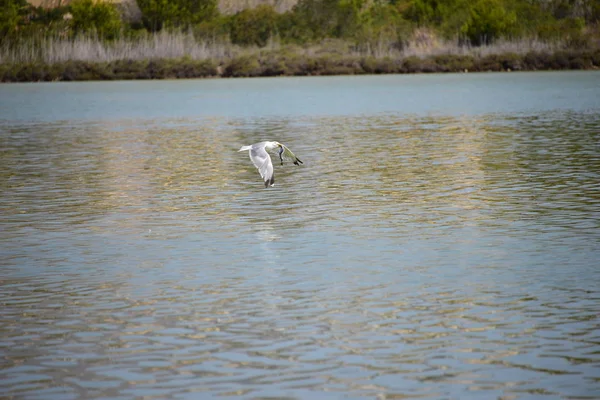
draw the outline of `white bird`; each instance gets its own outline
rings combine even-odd
[[[295,165],[299,165],[303,163],[300,159],[293,154],[286,146],[276,141],[266,141],[241,147],[239,152],[249,150],[249,155],[251,160],[259,172],[264,181],[265,187],[266,188],[274,185],[274,172],[271,158],[267,151],[279,148],[278,153],[282,166],[283,164],[283,156],[284,156],[292,160]]]

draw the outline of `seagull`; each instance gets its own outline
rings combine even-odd
[[[251,160],[259,172],[264,181],[265,188],[267,188],[274,185],[274,174],[272,161],[267,151],[279,148],[278,153],[282,166],[283,164],[283,155],[291,160],[296,166],[304,163],[297,157],[284,145],[276,141],[265,141],[247,146],[242,146],[238,152],[240,152],[249,150],[249,155]]]

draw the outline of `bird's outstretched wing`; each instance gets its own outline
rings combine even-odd
[[[273,165],[270,157],[264,147],[254,146],[249,150],[250,158],[253,163],[258,170],[263,180],[266,188],[274,184],[274,176]]]
[[[281,150],[279,151],[279,155],[281,163],[282,166],[283,164],[283,157],[289,158],[296,165],[304,164],[303,163],[289,148],[282,144],[281,146],[282,146]]]

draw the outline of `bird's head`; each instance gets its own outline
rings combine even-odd
[[[272,141],[268,143],[267,147],[269,150],[272,149],[283,149],[283,145],[280,143],[276,141]]]

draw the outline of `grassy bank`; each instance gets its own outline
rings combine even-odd
[[[600,48],[572,49],[558,42],[546,43],[534,40],[504,41],[477,47],[460,45],[450,42],[408,42],[401,51],[384,45],[371,48],[357,48],[348,42],[337,40],[326,41],[319,45],[305,46],[283,45],[272,43],[265,47],[241,47],[225,43],[199,42],[190,34],[164,32],[136,40],[120,40],[108,42],[92,38],[64,39],[55,38],[4,45],[0,50],[0,81],[5,82],[183,78],[332,75],[406,73],[505,71],[584,69],[600,69]]]
[[[303,56],[281,52],[276,52],[235,57],[220,63],[212,60],[195,60],[188,58],[145,60],[119,60],[104,62],[95,62],[74,60],[51,64],[35,63],[0,65],[0,78],[2,82],[59,81],[195,78],[224,77],[299,76],[408,73],[453,72],[515,71],[582,69],[600,68],[600,51],[595,51],[561,51],[553,54],[539,53],[490,55],[481,57],[450,55],[430,56],[423,58],[413,56],[402,59],[327,55]]]

